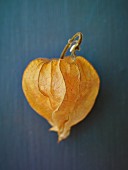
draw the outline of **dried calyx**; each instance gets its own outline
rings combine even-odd
[[[84,119],[88,114],[93,106],[99,90],[99,86],[100,82],[99,77],[96,71],[90,63],[84,58],[80,56],[76,56],[75,51],[79,50],[79,46],[82,40],[82,34],[79,32],[69,40],[62,53],[60,59],[53,59],[51,60],[43,58],[39,58],[31,61],[25,70],[23,75],[22,84],[23,90],[26,97],[30,105],[34,110],[48,121],[52,126],[50,130],[58,133],[58,142],[68,137],[71,127]],[[71,47],[70,51],[72,52],[71,56],[65,57],[66,50]],[[78,37],[78,40],[75,39]]]

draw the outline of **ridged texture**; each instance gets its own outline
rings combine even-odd
[[[85,118],[90,111],[94,104],[97,94],[98,94],[100,81],[97,73],[91,64],[85,59],[83,57],[77,56],[74,61],[71,56],[60,59],[56,59],[50,60],[41,58],[33,60],[27,67],[23,74],[22,85],[23,90],[26,97],[30,105],[35,111],[46,119],[50,123],[52,127],[50,130],[58,132],[58,142],[64,139],[70,134],[70,130],[72,126],[76,124]]]

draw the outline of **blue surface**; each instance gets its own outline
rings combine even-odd
[[[128,65],[128,0],[70,0],[53,0],[1,0],[0,3],[0,170],[90,170],[124,170],[128,169]],[[23,94],[21,86],[22,76],[24,70],[28,63],[35,58],[40,57],[55,58],[59,58],[60,54],[68,39],[78,31],[80,31],[84,34],[81,50],[78,54],[83,56],[91,62],[97,70],[101,79],[101,86],[99,95],[97,100],[95,106],[87,118],[76,126],[72,128],[71,134],[69,138],[57,145],[57,135],[52,132],[48,132],[50,125],[42,118],[33,111],[28,104]]]

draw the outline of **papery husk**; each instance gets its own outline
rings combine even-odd
[[[58,132],[58,142],[68,137],[71,127],[84,119],[88,114],[93,106],[99,90],[99,86],[100,82],[99,77],[96,71],[93,67],[87,60],[80,56],[77,56],[75,60],[70,56],[62,59],[56,59],[50,60],[41,58],[33,60],[27,67],[23,74],[22,85],[23,90],[26,97],[31,107],[39,114],[43,117],[50,123],[52,127],[50,130]]]

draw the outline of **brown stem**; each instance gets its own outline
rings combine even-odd
[[[79,50],[79,47],[82,41],[82,33],[81,32],[77,32],[72,38],[68,40],[68,42],[64,48],[61,54],[60,58],[63,59],[68,49],[71,47],[71,49],[70,50],[72,55],[75,56],[76,56],[75,53],[76,50]],[[72,47],[70,46],[74,43],[75,43]],[[77,38],[78,36],[78,40],[74,40]]]

